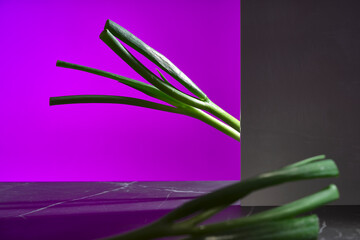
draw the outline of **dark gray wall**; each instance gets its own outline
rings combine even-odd
[[[333,204],[360,204],[360,0],[241,0],[241,12],[242,90],[242,179],[315,155],[324,154],[335,160],[339,167],[341,175],[338,179],[330,179],[288,184],[260,192],[250,196],[242,203],[246,205],[273,205],[282,204],[318,190],[333,182],[339,187],[341,198]]]

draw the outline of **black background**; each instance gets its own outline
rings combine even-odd
[[[327,179],[288,184],[253,194],[243,201],[243,205],[278,205],[312,193],[325,187],[330,183],[336,183],[342,196],[333,204],[360,204],[360,0],[241,0],[241,77],[242,91],[241,95],[242,111],[242,180],[262,172],[272,170],[302,159],[319,154],[326,154],[328,158],[334,159],[339,167],[341,176],[336,179]]]

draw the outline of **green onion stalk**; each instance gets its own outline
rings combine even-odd
[[[184,240],[210,240],[231,239],[254,240],[308,240],[317,239],[319,228],[319,220],[316,215],[304,216],[303,214],[335,200],[339,198],[338,188],[333,184],[315,193],[292,202],[253,215],[210,224],[203,224],[204,221],[255,191],[289,182],[322,178],[336,177],[340,173],[334,161],[325,157],[325,155],[318,155],[284,167],[231,185],[209,193],[187,202],[149,225],[123,234],[109,237],[108,239],[119,240],[140,240],[155,239],[172,236],[182,236]],[[167,105],[130,97],[106,95],[81,95],[50,97],[50,105],[82,103],[114,103],[131,105],[185,115],[198,119],[239,141],[241,129],[239,120],[229,114],[210,100],[189,78],[164,56],[149,46],[125,29],[112,21],[108,20],[99,38],[133,69],[149,82],[149,84],[112,73],[84,66],[57,60],[57,66],[86,72],[112,79],[142,92],[147,95],[167,103]],[[140,53],[181,84],[196,97],[187,94],[174,87],[158,69],[159,76],[153,73],[131,54],[120,41],[121,41]]]
[[[153,102],[140,99],[120,96],[96,95],[81,95],[54,97],[50,97],[50,105],[81,103],[113,103],[124,104],[143,107],[185,115],[198,119],[204,122],[237,140],[240,141],[240,121],[225,111],[209,99],[203,91],[169,60],[164,56],[149,46],[125,29],[112,21],[108,20],[103,31],[100,35],[100,39],[115,53],[142,77],[149,82],[149,84],[112,73],[84,66],[61,61],[57,61],[56,66],[83,71],[112,79],[142,92],[147,95],[162,101],[168,105]],[[161,71],[157,69],[159,76],[155,74],[146,67],[126,49],[123,42],[135,50],[140,53],[181,84],[193,94],[197,97],[194,97],[179,90],[170,83],[164,76]]]

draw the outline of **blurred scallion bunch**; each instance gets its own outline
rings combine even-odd
[[[339,198],[339,193],[336,186],[332,184],[318,192],[287,204],[249,216],[229,220],[213,224],[200,224],[204,221],[225,208],[255,191],[284,183],[302,180],[321,178],[334,177],[338,175],[338,170],[333,160],[326,159],[324,155],[319,155],[273,171],[242,181],[207,194],[186,203],[171,212],[153,223],[142,228],[120,235],[109,238],[115,240],[137,240],[156,239],[168,236],[185,236],[184,240],[288,240],[313,240],[317,239],[319,230],[319,220],[316,215],[304,216],[298,216],[326,204]]]
[[[127,233],[109,238],[121,240],[138,240],[155,239],[170,236],[182,236],[187,240],[228,240],[232,239],[253,240],[304,240],[317,239],[319,228],[319,220],[316,215],[304,216],[300,215],[339,198],[339,193],[335,185],[331,185],[318,192],[287,204],[253,215],[212,224],[201,224],[207,219],[225,208],[255,191],[272,186],[294,181],[338,176],[338,169],[333,160],[326,159],[324,155],[319,155],[293,164],[234,184],[215,191],[188,202],[151,224]],[[165,57],[153,49],[122,27],[113,22],[108,20],[100,37],[112,50],[145,79],[151,84],[147,84],[139,81],[96,69],[61,61],[57,61],[57,66],[84,71],[116,80],[122,83],[169,104],[166,105],[135,98],[118,96],[98,95],[82,95],[55,97],[50,97],[50,105],[78,103],[117,103],[138,106],[191,116],[205,122],[240,142],[240,121],[223,110],[215,104],[183,73]],[[175,88],[163,75],[158,69],[160,78],[152,72],[136,59],[124,46],[119,39],[143,55],[189,90],[195,97],[189,95]]]

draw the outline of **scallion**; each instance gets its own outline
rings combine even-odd
[[[50,105],[81,103],[112,103],[127,104],[145,107],[150,107],[166,111],[180,113],[200,120],[210,125],[240,142],[240,121],[229,114],[214,103],[182,72],[172,63],[165,57],[147,45],[135,36],[123,28],[112,21],[108,20],[103,31],[100,35],[101,40],[107,45],[132,68],[151,84],[148,84],[132,79],[100,70],[62,61],[57,61],[57,66],[67,68],[83,71],[91,73],[116,80],[146,94],[174,106],[169,108],[162,105],[139,99],[131,98],[131,104],[128,98],[124,97],[120,102],[120,98],[113,102],[114,96],[79,95],[73,96],[50,97]],[[158,69],[161,79],[146,67],[128,51],[118,39],[120,39],[153,62],[163,70],[169,74],[197,97],[190,96],[174,87],[163,75]]]
[[[202,196],[184,204],[153,223],[139,229],[120,235],[111,237],[108,239],[129,240],[138,240],[155,239],[168,236],[184,236],[187,240],[232,239],[255,240],[283,240],[288,239],[297,240],[316,239],[318,234],[318,219],[315,215],[299,217],[297,216],[337,199],[339,195],[336,185],[332,185],[318,192],[295,201],[254,215],[213,224],[200,224],[240,199],[255,191],[272,186],[294,181],[338,176],[338,169],[333,160],[326,159],[324,155],[319,155],[287,166],[275,171],[263,174],[231,185]],[[215,104],[182,72],[164,56],[149,46],[125,29],[112,21],[108,20],[100,37],[111,49],[131,67],[151,84],[148,84],[122,76],[100,70],[62,61],[57,61],[57,66],[83,71],[112,79],[142,92],[147,95],[169,104],[167,105],[130,97],[102,95],[81,95],[54,97],[50,97],[50,105],[81,103],[112,103],[132,105],[185,115],[198,119],[208,124],[239,141],[241,129],[240,122]],[[147,68],[128,51],[118,39],[122,41],[143,55],[176,80],[197,97],[194,97],[180,91],[171,84],[157,68],[160,78]]]

